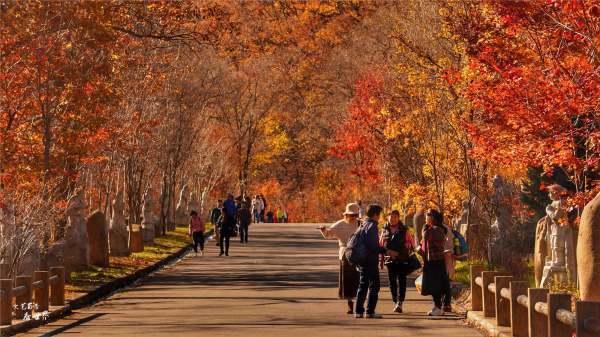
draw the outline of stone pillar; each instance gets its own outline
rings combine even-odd
[[[97,266],[105,267],[109,267],[109,255],[108,232],[105,214],[99,211],[94,211],[88,218],[86,223],[88,232],[90,263]]]
[[[124,215],[124,206],[123,193],[119,191],[112,203],[112,216],[110,221],[109,240],[110,256],[129,256],[128,237],[128,230]]]
[[[534,271],[536,286],[541,287],[541,283],[543,274],[543,271],[548,254],[548,244],[547,240],[548,232],[548,224],[549,218],[546,216],[538,221],[536,228],[534,251]]]
[[[600,192],[595,198],[586,205],[583,211],[579,228],[577,248],[577,259],[579,283],[582,301],[600,301],[600,249],[598,249],[600,242]]]
[[[152,244],[155,237],[155,227],[157,222],[157,218],[154,213],[153,210],[152,189],[149,189],[144,197],[144,202],[142,210],[143,215],[143,219],[141,224],[144,244]]]
[[[80,189],[77,194],[70,199],[67,211],[66,243],[65,256],[64,256],[68,274],[72,271],[77,271],[85,269],[89,264],[89,243],[85,215],[84,193]]]
[[[132,253],[143,252],[144,250],[144,245],[142,232],[141,225],[133,224],[132,223],[129,233],[129,251]]]

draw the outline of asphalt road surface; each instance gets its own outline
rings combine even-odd
[[[459,337],[481,336],[479,332],[466,326],[461,317],[430,318],[425,314],[431,307],[431,298],[419,296],[412,287],[408,291],[403,314],[394,313],[384,270],[381,275],[382,285],[377,312],[383,314],[383,319],[358,319],[346,314],[346,302],[337,298],[337,241],[324,241],[314,224],[253,224],[250,228],[250,243],[241,245],[237,239],[232,239],[230,257],[218,257],[218,248],[213,241],[208,241],[204,257],[188,254],[184,259],[146,278],[133,287],[123,290],[91,307],[79,310],[69,317],[21,335],[26,336],[174,336],[314,337],[361,336],[375,337],[430,336]]]

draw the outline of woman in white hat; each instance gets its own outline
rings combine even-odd
[[[355,267],[351,266],[346,258],[344,253],[349,239],[359,226],[358,215],[359,217],[359,205],[355,203],[351,203],[346,206],[343,220],[340,220],[328,228],[324,226],[320,227],[321,233],[325,239],[337,239],[339,244],[339,258],[340,262],[338,295],[340,299],[346,299],[348,304],[348,314],[353,314],[353,299],[356,295],[359,281],[359,274]]]

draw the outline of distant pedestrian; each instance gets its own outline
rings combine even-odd
[[[451,282],[455,276],[455,268],[454,245],[454,241],[455,237],[453,233],[451,228],[444,224],[442,224],[446,230],[446,238],[444,250],[444,256],[447,274],[448,274],[448,286],[443,287],[443,291],[442,295],[443,299],[443,312],[452,312],[452,308],[451,303],[452,299],[451,286]]]
[[[356,268],[350,264],[344,254],[347,246],[348,241],[352,235],[357,229],[359,224],[358,217],[358,204],[352,203],[347,205],[344,214],[344,219],[338,221],[328,228],[324,226],[320,227],[321,232],[324,238],[329,239],[337,239],[339,246],[339,257],[340,263],[338,283],[338,298],[347,300],[348,308],[347,314],[353,314],[353,299],[355,298],[358,288],[359,274]]]
[[[267,211],[267,207],[268,207],[267,201],[263,194],[259,194],[259,196],[262,201],[262,211],[260,214],[260,218],[262,222],[265,222],[265,216]]]
[[[274,223],[274,214],[272,210],[269,210],[266,214],[267,221],[265,222],[270,223]]]
[[[430,316],[440,316],[444,315],[442,299],[443,294],[449,294],[449,280],[445,262],[446,229],[443,225],[443,218],[440,212],[434,209],[430,209],[426,214],[426,223],[423,229],[423,237],[421,245],[421,251],[424,261],[422,280],[422,295],[431,295],[433,298],[434,306],[428,314]]]
[[[248,206],[244,201],[238,210],[237,217],[237,222],[239,230],[240,243],[248,243],[248,233],[249,227],[252,217],[248,208]]]
[[[389,285],[392,298],[394,305],[393,311],[401,314],[403,310],[402,306],[405,299],[407,278],[408,270],[407,266],[410,254],[414,251],[414,243],[412,237],[407,228],[400,220],[400,214],[398,210],[394,210],[390,213],[388,222],[383,227],[380,238],[380,245],[389,250],[397,252],[398,256],[394,257],[383,255],[381,261],[381,269],[384,263],[388,271]]]
[[[220,256],[224,255],[229,256],[230,237],[234,234],[235,221],[235,217],[230,215],[225,208],[224,206],[221,210],[221,215],[219,219],[220,239]]]
[[[288,223],[289,219],[288,217],[288,213],[285,209],[283,212],[283,221],[284,223]]]
[[[356,298],[355,317],[360,318],[364,317],[369,318],[382,318],[382,316],[375,313],[375,311],[378,300],[378,295],[380,288],[380,280],[378,267],[380,254],[385,254],[392,257],[399,255],[395,251],[387,250],[379,245],[378,228],[378,222],[380,218],[382,210],[381,205],[373,204],[368,206],[366,213],[367,218],[362,225],[362,230],[364,233],[363,239],[367,252],[366,262],[358,267],[360,274],[359,285]],[[364,303],[367,299],[367,309],[365,314]]]
[[[200,246],[200,252],[203,256],[204,244],[204,236],[205,226],[203,221],[196,211],[193,210],[190,215],[191,215],[189,226],[189,234],[193,239],[193,246],[196,256],[198,255],[198,246]]]
[[[220,236],[219,223],[219,219],[221,215],[221,210],[223,206],[223,202],[222,200],[218,200],[216,207],[212,209],[210,219],[212,224],[214,228],[214,232],[216,244],[218,247],[220,244]]]
[[[258,223],[262,221],[262,217],[261,214],[264,214],[264,207],[263,202],[259,195],[256,195],[252,201],[252,212],[253,218],[255,223]]]
[[[359,200],[355,203],[357,203],[359,207],[359,219],[364,219],[365,217],[365,210],[362,204],[362,202],[363,201]]]
[[[236,212],[237,211],[236,204],[234,198],[232,194],[228,194],[227,198],[224,202],[223,205],[226,212],[230,219],[235,220]]]
[[[283,219],[283,212],[281,208],[280,207],[277,211],[277,221],[278,223],[282,223],[284,222]]]

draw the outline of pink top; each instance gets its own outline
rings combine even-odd
[[[197,216],[193,216],[190,221],[189,228],[189,234],[191,235],[192,233],[199,232],[204,232],[205,228],[205,226],[203,221],[201,217]]]

